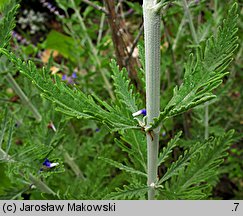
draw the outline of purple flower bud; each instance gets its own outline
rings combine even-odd
[[[141,112],[142,115],[146,116],[146,109],[142,109]]]
[[[74,84],[74,81],[72,77],[67,77],[67,80],[68,84]]]
[[[56,166],[60,164],[58,163],[52,163],[46,158],[44,162],[43,161],[43,165],[47,168],[51,168]]]
[[[66,80],[67,79],[67,75],[65,74],[62,75],[62,80]]]
[[[74,72],[73,71],[72,76],[73,79],[77,78],[77,76],[76,72]]]
[[[27,44],[28,43],[26,39],[25,38],[21,40],[23,41],[20,41],[24,44]]]
[[[18,36],[17,35],[17,34],[14,30],[12,33],[13,38],[14,37]]]
[[[43,163],[44,166],[49,167],[51,166],[51,162],[47,159],[45,159],[45,161]]]
[[[146,109],[141,109],[143,110],[140,110],[132,114],[133,116],[134,117],[135,117],[142,114],[144,116],[146,116]]]
[[[52,8],[52,4],[48,3],[47,4],[47,8],[50,9]]]

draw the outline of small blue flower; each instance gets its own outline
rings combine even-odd
[[[47,168],[51,168],[56,166],[60,164],[58,163],[52,163],[46,158],[44,162],[43,161],[43,166],[45,166]]]
[[[66,74],[62,74],[62,80],[67,82],[69,84],[75,84],[75,80],[77,77],[77,73],[75,72],[73,72],[71,76],[67,76]]]
[[[51,166],[51,162],[47,159],[45,159],[45,161],[43,163],[44,166],[49,167]]]
[[[146,115],[146,109],[142,109],[132,114],[133,117],[135,117],[139,115],[147,116]]]
[[[62,80],[66,80],[67,79],[67,75],[65,74],[62,75]]]
[[[74,79],[78,77],[77,76],[76,72],[73,72],[71,77]]]

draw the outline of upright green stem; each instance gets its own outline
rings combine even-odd
[[[29,109],[33,114],[35,118],[38,121],[36,122],[40,122],[42,118],[42,117],[36,108],[31,102],[29,99],[22,90],[18,84],[14,79],[10,73],[9,72],[6,76],[7,81],[11,84],[12,87],[15,92],[20,98],[22,103],[29,108]]]
[[[153,118],[158,117],[160,112],[160,40],[161,34],[160,30],[161,20],[161,15],[156,8],[156,1],[152,0],[144,0],[143,3],[144,27],[145,43],[145,60],[146,82],[146,100],[147,122],[147,127],[153,122]],[[155,184],[157,180],[157,163],[158,159],[159,137],[159,128],[157,128],[147,134],[147,165],[148,181],[147,181],[149,188],[148,199],[155,199]]]
[[[38,178],[31,174],[29,176],[30,181],[41,191],[48,194],[52,194],[54,196],[58,195],[51,189],[51,188]]]
[[[183,5],[185,13],[185,14],[187,17],[189,24],[193,39],[196,44],[198,44],[198,40],[197,36],[193,22],[192,18],[187,2],[187,0],[183,0]]]
[[[14,160],[12,160],[10,156],[2,149],[0,147],[0,161],[9,162],[14,162]]]
[[[183,27],[184,27],[186,19],[186,18],[185,14],[182,19],[177,32],[176,37],[173,44],[172,49],[174,52],[177,46],[178,41],[181,36]]]
[[[87,29],[83,21],[83,19],[74,1],[75,0],[71,0],[72,5],[76,15],[79,21],[82,31],[82,32],[85,36],[85,38],[87,41],[91,51],[99,70],[100,70],[102,78],[103,78],[105,84],[105,88],[106,88],[112,100],[116,99],[115,98],[113,93],[111,84],[110,83],[105,74],[105,72],[103,68],[101,68],[101,64],[100,60],[98,56],[98,52],[93,43],[87,32]]]
[[[207,139],[209,138],[209,109],[208,111],[209,105],[208,107],[208,102],[207,102],[203,105],[205,105],[204,110],[205,108],[205,115],[204,119],[205,133],[204,138]]]
[[[102,34],[105,21],[105,17],[106,17],[104,13],[102,13],[100,23],[99,31],[98,32],[97,45],[99,45],[102,38]]]
[[[73,158],[67,153],[69,152],[65,152],[64,155],[65,162],[67,163],[76,175],[78,177],[82,178],[84,180],[85,178],[82,172],[79,167],[75,162]]]

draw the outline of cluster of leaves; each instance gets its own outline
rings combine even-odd
[[[238,38],[236,34],[238,30],[236,26],[238,17],[237,12],[237,5],[235,4],[230,10],[227,18],[223,21],[223,26],[219,28],[216,36],[211,36],[208,40],[201,43],[197,49],[195,58],[193,54],[190,54],[189,59],[185,66],[185,72],[183,82],[180,87],[176,86],[174,89],[173,96],[159,116],[152,125],[151,128],[155,128],[165,119],[179,114],[216,97],[211,91],[217,88],[222,82],[222,78],[228,74],[225,70],[232,60],[232,57],[234,52],[238,46],[237,42]]]
[[[1,29],[0,34],[1,41],[0,42],[0,47],[6,47],[8,44],[11,38],[11,31],[15,26],[15,17],[18,7],[18,5],[8,4],[7,5],[3,10],[2,13],[4,17],[1,21],[0,28]]]
[[[93,155],[94,160],[86,158],[86,161],[92,161],[86,165],[85,176],[89,179],[96,179],[96,182],[92,181],[85,181],[78,197],[74,197],[77,191],[75,184],[70,190],[65,186],[73,182],[73,173],[77,174],[77,179],[76,183],[80,182],[79,179],[83,179],[80,169],[81,165],[77,165],[72,157],[67,153],[73,151],[73,145],[70,149],[70,140],[64,134],[76,135],[71,131],[65,131],[66,119],[55,114],[50,104],[44,100],[38,105],[44,115],[40,124],[36,124],[28,115],[25,110],[20,110],[18,105],[6,104],[6,109],[15,110],[14,112],[4,112],[1,119],[2,124],[1,131],[1,169],[1,177],[2,181],[1,190],[1,199],[21,199],[21,195],[31,193],[36,199],[41,198],[40,194],[36,193],[32,186],[34,184],[40,192],[53,195],[63,199],[65,198],[78,199],[82,197],[86,199],[102,198],[102,190],[107,187],[108,182],[107,175],[110,171],[111,167],[105,164],[101,166],[97,156],[97,151],[96,144],[101,147],[98,152],[105,156],[107,151],[111,155],[113,151],[107,150],[112,147],[110,145],[104,146],[99,144],[105,137],[107,130],[103,129],[92,138],[88,139],[79,151],[79,156],[85,159],[86,155]],[[14,26],[14,17],[17,7],[13,0],[5,9],[5,15],[1,21],[1,48],[7,47],[11,35],[10,31]],[[43,161],[48,157],[51,162],[59,162],[59,165],[53,169],[41,171]],[[27,84],[22,86],[30,97],[33,93],[33,90],[26,81],[22,79],[23,83]],[[54,133],[48,126],[50,120],[54,121],[57,132]],[[64,172],[68,174],[63,176],[64,169],[64,165],[71,168],[73,172]],[[55,149],[66,144],[65,150],[56,152]],[[9,74],[13,66],[6,65],[5,69]],[[102,171],[98,176],[98,172],[92,172],[99,167]],[[49,181],[49,187],[43,182],[43,178]],[[90,197],[86,194],[92,189],[96,194],[90,193]],[[57,184],[62,176],[63,184]],[[58,188],[54,191],[50,188]],[[59,159],[64,157],[63,162]],[[8,183],[11,178],[11,185]],[[15,117],[8,118],[13,115]]]
[[[43,68],[42,73],[36,68],[35,64],[31,61],[27,63],[16,57],[13,53],[9,53],[6,49],[1,49],[1,52],[5,54],[16,66],[22,73],[29,77],[36,86],[43,92],[42,95],[45,98],[55,103],[59,107],[55,109],[60,111],[70,116],[78,118],[93,119],[101,122],[105,124],[114,131],[118,130],[127,129],[131,128],[138,129],[136,122],[130,118],[126,116],[122,115],[122,110],[118,107],[109,105],[94,94],[89,96],[87,96],[78,89],[72,89],[64,83],[61,80],[59,76],[50,77],[47,69]],[[125,97],[122,102],[134,104],[134,103],[128,92],[128,94],[121,96]],[[124,84],[126,88],[126,83],[124,83]],[[130,107],[133,109],[135,107]]]

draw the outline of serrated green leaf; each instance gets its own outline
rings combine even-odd
[[[15,16],[19,7],[19,5],[14,1],[9,1],[4,7],[3,11],[4,17],[1,21],[0,24],[0,48],[3,48],[7,46],[11,37],[11,31],[14,29],[15,25]]]
[[[142,170],[146,173],[147,173],[147,162],[146,139],[145,135],[142,131],[134,130],[126,130],[128,131],[121,132],[121,140],[127,144],[125,145],[129,145],[129,150],[126,152],[128,153],[130,158],[134,165],[137,165],[137,169]],[[127,150],[124,148],[122,148],[122,145],[118,143],[118,144],[123,150]]]
[[[113,192],[109,194],[104,198],[106,199],[113,199],[111,200],[118,199],[141,199],[139,198],[144,197],[148,190],[148,186],[144,185],[132,185],[134,184],[127,186],[123,186],[123,189],[117,188],[116,187],[116,192]]]
[[[201,143],[201,146],[205,146],[197,154],[197,156],[192,158],[190,162],[187,166],[180,170],[179,175],[174,176],[166,185],[166,193],[168,197],[175,199],[201,199],[205,198],[209,195],[205,193],[205,189],[211,187],[210,183],[206,184],[211,178],[217,178],[219,165],[223,162],[223,158],[227,155],[227,151],[234,140],[233,136],[234,132],[233,129],[222,136],[213,138],[205,141],[204,143]]]
[[[123,170],[130,173],[136,174],[138,175],[147,177],[147,174],[133,168],[125,165],[121,163],[115,161],[107,158],[100,157],[100,159],[107,163],[108,163],[113,166],[121,170]]]
[[[57,105],[57,110],[74,117],[78,118],[82,118],[93,119],[105,124],[113,131],[128,129],[138,129],[137,122],[131,117],[133,116],[128,116],[118,110],[120,110],[115,106],[113,107],[104,102],[96,96],[86,95],[78,89],[72,88],[65,84],[58,76],[51,77],[44,67],[41,74],[32,61],[25,62],[18,58],[12,53],[9,52],[5,49],[0,49],[0,52],[6,55],[24,75],[31,79],[34,84],[42,91],[42,96]]]
[[[180,86],[181,87],[175,86],[172,98],[161,113],[159,117],[154,119],[154,121],[148,130],[155,128],[165,119],[179,114],[216,97],[212,92],[212,90],[218,87],[222,81],[222,79],[227,73],[223,72],[232,60],[233,53],[237,47],[237,39],[236,34],[237,30],[236,26],[238,17],[237,12],[238,4],[234,4],[230,10],[227,17],[223,22],[223,26],[219,28],[216,36],[210,37],[207,41],[200,44],[196,51],[196,56],[191,54],[187,63],[185,66],[185,72],[183,82]]]
[[[138,111],[138,107],[136,103],[136,99],[134,95],[133,96],[133,91],[131,87],[128,79],[127,76],[124,75],[128,73],[124,67],[120,72],[118,65],[117,65],[115,60],[111,60],[110,66],[113,72],[112,78],[114,80],[115,92],[117,96],[120,100],[131,113]]]
[[[22,192],[23,194],[26,190],[26,188],[24,189],[19,189],[15,187],[10,187],[12,188],[5,188],[3,194],[0,195],[0,200],[15,200],[15,199],[17,200],[21,199]]]
[[[169,179],[173,176],[178,175],[180,171],[186,167],[191,159],[196,156],[198,152],[202,151],[203,148],[205,148],[205,146],[201,145],[202,144],[198,142],[188,150],[185,150],[184,155],[180,155],[177,161],[173,162],[166,172],[159,181],[158,184],[161,184]]]
[[[181,131],[177,133],[174,138],[169,141],[166,147],[165,146],[159,156],[158,161],[158,166],[159,166],[168,158],[170,153],[172,152],[172,150],[176,145],[182,133],[182,131]]]

